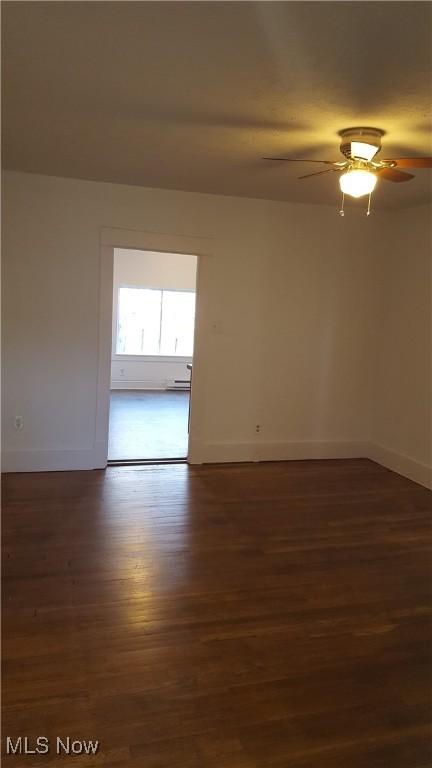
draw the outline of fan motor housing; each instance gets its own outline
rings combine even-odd
[[[346,129],[339,132],[341,139],[340,152],[348,159],[356,159],[356,157],[352,151],[352,143],[361,143],[368,144],[376,148],[376,155],[381,149],[381,139],[385,132],[380,129],[368,127],[355,127]]]

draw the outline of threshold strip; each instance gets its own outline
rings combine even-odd
[[[183,464],[187,463],[187,457],[181,457],[175,458],[146,459],[124,460],[107,460],[107,467],[114,466],[133,466],[150,465],[173,464]]]

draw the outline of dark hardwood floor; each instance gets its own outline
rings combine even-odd
[[[107,471],[6,475],[3,481],[3,751],[7,734],[100,740],[100,750],[94,757],[56,755],[53,748],[49,755],[3,757],[4,766],[91,766],[143,768],[430,768],[432,761],[430,737],[431,595],[431,492],[365,459],[190,467],[186,465],[111,469]]]

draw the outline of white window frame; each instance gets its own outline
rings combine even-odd
[[[127,288],[139,290],[153,290],[162,292],[191,293],[195,294],[195,303],[196,301],[196,290],[190,289],[165,288],[154,286],[121,283],[118,287],[117,294],[115,328],[115,339],[113,339],[113,350],[112,359],[121,362],[135,361],[158,362],[192,362],[193,354],[188,356],[182,355],[167,355],[131,354],[117,353],[117,345],[119,322],[119,297],[121,288]],[[160,329],[162,325],[162,302],[161,300]]]

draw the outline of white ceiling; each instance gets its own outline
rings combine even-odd
[[[430,135],[431,61],[431,5],[427,2],[358,2],[3,2],[3,164],[5,168],[56,175],[148,186],[312,203],[337,204],[340,198],[334,174],[298,181],[296,176],[322,168],[313,165],[264,162],[263,154],[340,160],[338,130],[354,125],[371,125],[385,129],[383,157],[432,154]],[[375,207],[399,207],[428,201],[432,171],[416,170],[414,181],[397,185],[380,180],[374,199]]]

